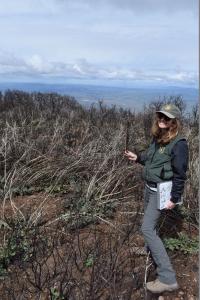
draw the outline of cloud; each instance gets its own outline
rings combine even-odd
[[[14,0],[12,1],[0,1],[0,10],[1,14],[32,14],[36,13],[38,14],[49,13],[53,14],[62,11],[64,6],[76,10],[87,9],[92,8],[92,9],[109,7],[113,8],[129,10],[138,13],[146,13],[163,12],[172,13],[180,11],[191,11],[197,15],[198,13],[198,0],[100,0],[96,1],[92,0],[35,0]],[[68,10],[65,11],[68,13]]]
[[[47,79],[56,78],[70,79],[89,80],[104,80],[111,81],[115,80],[124,81],[128,80],[131,81],[143,81],[144,83],[149,81],[154,82],[174,84],[179,84],[196,85],[198,80],[198,75],[194,72],[189,72],[185,70],[156,70],[152,71],[135,69],[116,66],[103,66],[99,67],[98,65],[92,64],[84,59],[80,59],[74,62],[70,62],[48,61],[39,55],[35,54],[26,59],[18,58],[10,53],[0,52],[0,73],[1,77],[11,75],[15,76],[17,74],[19,79],[21,75],[33,78],[43,78]]]
[[[57,1],[53,0],[14,0],[10,1],[0,1],[0,15],[34,15],[55,14],[60,11],[60,6],[59,6]]]
[[[9,52],[8,52],[1,50],[0,53],[0,65],[3,66],[11,66],[15,67],[19,66],[24,63],[23,59],[20,58],[15,56],[15,55]]]
[[[92,0],[76,0],[76,5],[73,7],[78,7],[78,5],[89,8],[90,7],[94,8],[98,6],[98,7],[102,7],[109,6],[121,9],[127,9],[137,13],[140,12],[142,13],[147,12],[145,13],[159,12],[172,13],[180,11],[190,11],[196,14],[197,16],[198,6],[198,0],[100,0],[96,1]],[[71,0],[55,0],[57,3],[71,5],[73,1]]]

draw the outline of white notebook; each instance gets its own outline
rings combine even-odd
[[[167,203],[171,198],[172,181],[166,181],[157,184],[157,206],[159,210],[161,210],[165,208]],[[175,204],[182,204],[182,200],[179,202]]]

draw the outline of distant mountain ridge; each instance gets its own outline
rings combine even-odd
[[[161,100],[165,97],[176,96],[181,96],[186,103],[188,109],[189,109],[198,102],[198,89],[194,88],[189,88],[173,86],[163,87],[136,87],[132,88],[128,87],[116,87],[95,85],[75,84],[57,84],[35,83],[24,83],[11,82],[7,83],[0,83],[0,91],[4,92],[5,90],[10,89],[15,89],[24,91],[29,92],[46,92],[44,93],[52,92],[75,97],[77,101],[87,106],[93,103],[97,103],[99,100],[103,100],[105,104],[110,105],[115,105],[120,106],[124,108],[128,108],[137,110],[141,110],[146,102],[146,104],[152,101]]]

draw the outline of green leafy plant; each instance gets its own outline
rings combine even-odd
[[[88,268],[92,267],[92,266],[94,263],[94,257],[90,255],[91,256],[88,256],[84,263],[84,266]]]
[[[57,288],[56,287],[52,287],[54,288],[51,288],[50,292],[51,300],[63,300],[64,298],[65,297],[61,296]]]
[[[178,234],[178,238],[166,238],[164,239],[164,243],[167,249],[172,250],[172,251],[179,250],[185,253],[186,254],[190,253],[194,253],[198,252],[198,248],[199,244],[198,238],[189,238],[185,233],[181,232],[179,233]]]
[[[61,193],[59,194],[64,194],[68,192],[69,187],[67,185],[61,184],[53,184],[51,185],[50,185],[44,188],[45,192],[51,193],[54,194]]]
[[[6,235],[5,243],[1,246],[0,247],[0,277],[1,277],[5,276],[7,272],[7,268],[16,260],[25,262],[27,261],[32,257],[33,253],[32,241],[30,237],[34,232],[35,229],[31,229],[26,227],[26,224],[22,221],[18,220],[16,223],[10,224]]]
[[[102,218],[108,217],[112,217],[114,212],[116,208],[116,204],[115,202],[111,202],[103,204],[102,205],[97,202],[96,199],[92,198],[90,199],[86,199],[82,194],[78,199],[78,194],[76,197],[76,194],[74,198],[71,202],[69,207],[71,212],[69,217],[67,219],[68,223],[67,223],[69,228],[73,229],[74,228],[82,228],[87,225],[93,223],[98,223],[98,217],[104,217]]]

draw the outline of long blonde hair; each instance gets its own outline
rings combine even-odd
[[[151,127],[151,132],[152,136],[156,138],[157,142],[160,144],[166,144],[170,142],[173,138],[177,136],[178,133],[180,133],[182,128],[181,123],[179,119],[170,119],[169,124],[170,122],[170,127],[163,131],[158,125],[158,118],[157,115],[153,122],[152,129]]]

